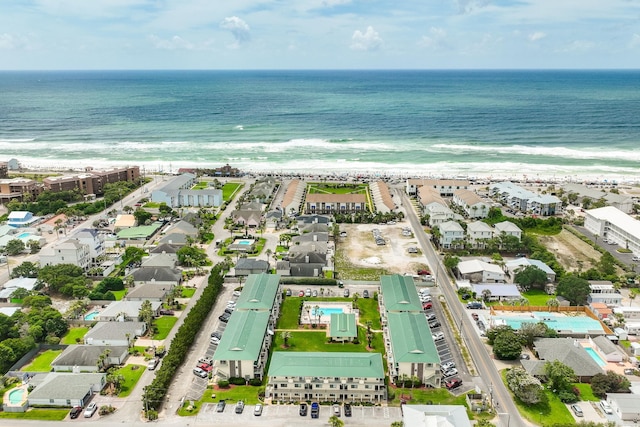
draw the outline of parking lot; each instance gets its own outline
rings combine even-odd
[[[321,405],[319,419],[313,419],[308,415],[302,418],[299,414],[299,405],[281,404],[265,405],[261,416],[254,416],[254,405],[247,405],[242,414],[235,414],[235,402],[229,402],[222,413],[216,412],[216,404],[204,404],[197,417],[197,424],[208,424],[233,425],[288,426],[310,422],[319,425],[326,425],[326,420],[332,415],[330,406]],[[340,416],[346,425],[389,426],[392,422],[402,419],[400,408],[396,407],[364,406],[352,406],[352,417]]]

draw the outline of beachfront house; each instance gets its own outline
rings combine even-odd
[[[602,188],[593,187],[576,183],[563,183],[562,187],[565,193],[570,194],[572,193],[578,196],[578,202],[580,203],[587,198],[593,201],[604,200],[607,205],[618,209],[626,214],[630,214],[633,212],[634,198],[627,194],[615,193]]]
[[[492,183],[489,187],[491,195],[509,208],[534,215],[545,216],[555,215],[562,205],[561,200],[555,196],[544,194],[538,194],[507,181],[507,182]]]
[[[488,215],[490,205],[482,200],[483,199],[474,192],[466,189],[454,191],[452,201],[453,204],[461,208],[465,213],[466,217],[473,219],[484,218]]]
[[[305,213],[310,214],[331,214],[335,213],[344,214],[361,212],[367,210],[367,198],[365,194],[324,194],[317,193],[306,195],[305,204]]]
[[[446,197],[451,197],[456,190],[468,189],[470,182],[466,180],[436,179],[407,179],[405,191],[410,195],[415,195],[421,187],[427,187],[436,190],[439,195]]]

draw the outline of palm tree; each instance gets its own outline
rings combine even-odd
[[[288,340],[290,339],[291,335],[292,334],[288,331],[283,331],[281,334],[282,339],[283,339],[285,349],[286,348],[288,348]]]
[[[267,249],[265,252],[267,257],[268,269],[269,271],[270,269],[270,264],[269,259],[272,253],[272,251],[271,249]]]

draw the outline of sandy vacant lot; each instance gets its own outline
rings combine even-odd
[[[347,237],[340,238],[340,245],[345,248],[347,257],[352,265],[371,268],[381,268],[390,273],[397,273],[401,274],[408,273],[415,274],[417,269],[426,267],[421,251],[417,254],[408,254],[408,248],[418,246],[417,238],[413,237],[402,236],[402,228],[408,226],[408,222],[404,221],[393,225],[363,224],[341,224],[340,229],[347,232]],[[376,227],[381,232],[386,244],[381,246],[377,245],[373,236],[373,231]]]
[[[592,247],[568,231],[563,230],[558,235],[548,236],[538,236],[539,241],[543,244],[553,253],[560,264],[568,271],[576,271],[580,270],[584,271],[594,266],[594,264],[600,260],[601,254]]]

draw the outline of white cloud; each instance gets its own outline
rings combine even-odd
[[[352,50],[358,50],[371,51],[379,49],[383,43],[383,39],[379,35],[370,25],[364,33],[358,30],[354,31],[352,38],[352,42],[350,46]]]
[[[574,52],[587,52],[591,50],[595,47],[595,43],[589,41],[583,40],[576,40],[568,44],[559,48],[558,51],[563,53]]]
[[[464,14],[470,13],[476,10],[487,6],[491,2],[488,0],[455,0],[456,5],[459,13]]]
[[[528,37],[529,41],[535,42],[542,39],[546,37],[547,35],[546,33],[538,31],[538,32],[531,33]]]
[[[232,17],[227,17],[220,23],[220,27],[230,31],[234,37],[235,41],[233,47],[238,47],[239,45],[249,41],[251,39],[250,28],[248,24],[243,20],[235,16],[230,16]]]
[[[195,46],[191,43],[177,35],[169,39],[162,39],[154,35],[149,36],[149,40],[153,43],[155,48],[165,50],[194,50]]]
[[[437,27],[431,27],[428,36],[423,36],[419,44],[421,46],[428,48],[439,48],[444,47],[445,43],[446,36],[446,32],[444,29]]]
[[[32,48],[28,38],[23,36],[17,36],[7,33],[2,33],[0,36],[0,50],[28,49]]]

